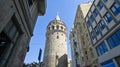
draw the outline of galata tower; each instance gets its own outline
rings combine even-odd
[[[46,43],[44,52],[43,65],[41,66],[46,67],[67,67],[67,38],[66,40],[67,36],[66,31],[66,27],[65,23],[61,20],[58,14],[57,14],[55,19],[50,22],[47,27],[46,38]]]

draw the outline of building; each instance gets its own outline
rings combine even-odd
[[[66,29],[65,23],[61,20],[59,16],[57,15],[55,19],[50,22],[47,27],[46,38],[46,42],[44,54],[43,65],[43,67],[67,67],[68,63],[66,62],[68,61],[67,58],[67,46],[66,42],[67,38]]]
[[[36,21],[37,17],[43,15],[44,15],[46,7],[46,0],[1,0],[0,3],[0,67],[21,67],[23,66],[23,62],[27,51],[28,49],[31,36],[33,36],[33,31]]]
[[[71,63],[71,59],[68,59],[68,67],[72,67]]]
[[[77,37],[76,29],[74,28],[72,28],[72,29],[69,36],[71,49],[71,55],[72,56],[71,59],[72,57],[71,62],[72,67],[80,67],[80,54],[79,50],[80,52],[79,47]]]
[[[23,67],[41,67],[39,63],[35,62],[34,62],[30,64],[24,64]]]
[[[95,57],[94,56],[93,49],[90,39],[87,28],[85,24],[85,17],[86,17],[88,10],[89,12],[90,7],[92,4],[92,2],[86,2],[88,3],[84,3],[79,5],[78,6],[74,22],[74,26],[71,31],[70,34],[70,38],[69,38],[70,40],[72,56],[72,67],[93,67],[97,66],[97,64],[96,60],[94,60]]]
[[[120,51],[119,53],[120,49],[120,0],[94,0],[94,1],[90,9],[85,18],[85,21],[89,32],[91,43],[92,41],[92,46],[94,47],[95,51],[94,50],[95,58],[98,62],[99,67],[120,67]]]

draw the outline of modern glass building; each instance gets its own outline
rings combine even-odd
[[[98,60],[99,66],[102,67],[120,67],[120,51],[119,53],[120,49],[120,0],[94,0],[94,1],[88,13],[87,14],[86,18],[85,16],[85,21],[88,29],[91,41],[93,46],[96,50],[95,49],[96,60]]]

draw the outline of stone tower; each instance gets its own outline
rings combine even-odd
[[[57,14],[55,19],[48,24],[47,29],[46,38],[46,42],[44,54],[43,65],[43,67],[67,67],[67,46],[66,42],[67,38],[66,40],[67,37],[66,32],[66,27],[64,22],[62,21],[61,20],[59,16],[57,15],[59,14]]]

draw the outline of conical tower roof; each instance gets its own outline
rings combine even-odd
[[[60,20],[59,14],[57,12],[57,16],[56,14],[55,20]]]
[[[60,24],[65,26],[66,27],[65,23],[60,19],[58,12],[57,11],[56,18],[55,16],[54,20],[50,21],[50,23],[48,25],[49,28],[49,25],[54,24]]]

